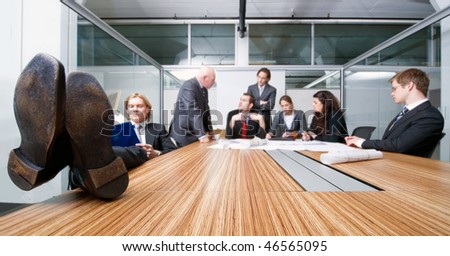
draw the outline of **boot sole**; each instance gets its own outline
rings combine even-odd
[[[112,149],[110,134],[114,125],[114,119],[110,119],[114,114],[108,99],[105,93],[97,81],[92,75],[81,72],[73,72],[68,75],[66,91],[66,128],[70,136],[74,160],[73,166],[79,171],[85,189],[96,197],[108,199],[114,198],[122,194],[128,186],[129,180],[127,170],[121,158],[116,157]]]
[[[49,55],[43,54],[37,54],[24,69],[19,78],[16,85],[14,97],[14,112],[21,136],[21,143],[19,147],[10,152],[8,164],[8,174],[15,185],[24,190],[30,190],[46,182],[56,176],[60,170],[66,166],[61,160],[55,161],[51,160],[52,151],[58,134],[62,132],[64,123],[63,119],[65,82],[64,67],[58,60]]]

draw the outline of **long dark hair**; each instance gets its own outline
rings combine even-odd
[[[323,105],[323,108],[321,112],[315,112],[313,122],[311,126],[316,128],[314,132],[318,135],[322,135],[326,132],[327,122],[336,112],[340,111],[340,105],[339,101],[331,92],[324,90],[314,93],[313,97],[318,99]]]

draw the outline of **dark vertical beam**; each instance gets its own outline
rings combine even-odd
[[[239,24],[238,29],[240,38],[244,38],[245,37],[246,29],[245,24],[246,6],[246,0],[240,0],[239,13]]]

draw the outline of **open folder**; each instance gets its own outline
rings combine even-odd
[[[362,149],[360,150],[337,151],[325,153],[320,156],[320,160],[322,163],[330,165],[333,164],[349,162],[368,160],[374,159],[378,159],[383,157],[383,152],[372,149],[368,149],[366,150]]]

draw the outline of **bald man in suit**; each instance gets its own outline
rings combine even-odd
[[[184,82],[179,91],[175,105],[174,116],[170,126],[170,137],[174,139],[179,147],[182,147],[197,141],[204,142],[210,141],[213,137],[208,96],[208,90],[214,85],[216,77],[216,72],[212,67],[206,66],[199,70],[196,76]]]

